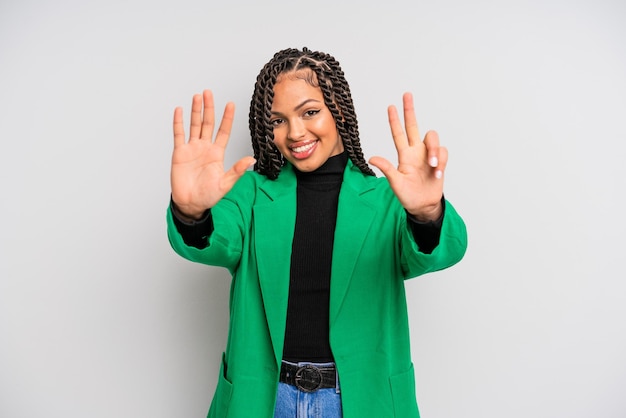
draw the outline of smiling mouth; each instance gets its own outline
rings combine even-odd
[[[303,160],[309,158],[315,151],[317,145],[319,141],[317,140],[310,141],[306,141],[301,145],[296,145],[291,147],[290,151],[293,158],[299,160]]]
[[[318,141],[313,141],[302,145],[291,148],[292,152],[300,154],[300,153],[304,153],[310,150],[314,147],[317,142]]]

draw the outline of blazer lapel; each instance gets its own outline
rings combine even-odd
[[[282,170],[278,179],[274,181],[268,180],[260,186],[261,192],[253,209],[255,245],[260,286],[269,329],[277,364],[282,360],[288,299],[291,255],[296,213],[296,178],[291,165],[286,165]],[[377,211],[376,203],[368,199],[368,192],[376,187],[375,178],[363,175],[349,160],[339,198],[331,275],[330,323],[337,317],[351,280],[355,264],[366,238],[371,239],[368,233]]]
[[[262,296],[272,343],[278,365],[282,359],[288,297],[291,255],[296,213],[296,178],[290,166],[284,166],[277,180],[268,180],[260,187],[262,195],[258,196],[257,201],[253,209],[254,222],[255,250],[257,257],[258,273]]]
[[[376,204],[368,199],[368,192],[376,188],[375,178],[363,174],[349,161],[344,177],[344,181],[340,192],[334,243],[331,277],[330,322],[332,323],[339,313],[343,299],[349,286],[356,261],[366,239],[373,239],[373,237],[368,237],[368,233],[377,211]]]

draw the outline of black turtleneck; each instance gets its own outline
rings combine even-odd
[[[288,307],[283,356],[284,360],[295,362],[302,361],[325,362],[333,361],[329,340],[329,311],[331,264],[339,194],[348,157],[346,152],[330,158],[319,168],[312,172],[302,172],[295,170],[297,181],[297,213],[292,248]]]

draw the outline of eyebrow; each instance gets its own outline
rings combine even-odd
[[[311,102],[321,103],[320,101],[312,98],[310,98],[303,101],[303,102],[297,105],[294,109],[296,112],[307,104]],[[272,111],[271,114],[280,114],[280,112],[278,112]]]

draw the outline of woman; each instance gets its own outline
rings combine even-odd
[[[209,417],[418,417],[410,342],[404,280],[451,266],[463,257],[467,244],[465,225],[450,203],[443,198],[443,180],[448,154],[433,130],[420,140],[410,93],[403,96],[404,130],[394,106],[388,108],[389,125],[398,154],[398,168],[379,156],[368,161],[386,176],[378,179],[364,159],[351,94],[340,65],[331,55],[306,49],[286,49],[275,54],[258,75],[250,107],[249,121],[254,157],[243,157],[226,172],[222,163],[233,121],[234,104],[227,104],[214,140],[215,119],[211,91],[193,97],[189,140],[185,138],[181,108],[174,112],[174,147],[171,172],[172,200],[167,214],[169,242],[177,253],[192,261],[225,267],[232,273],[229,336]]]

